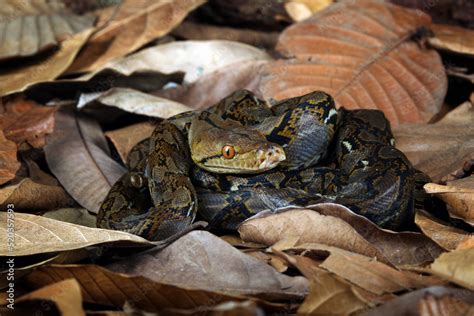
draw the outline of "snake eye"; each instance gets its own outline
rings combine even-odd
[[[232,159],[235,155],[235,151],[234,147],[229,145],[225,145],[222,149],[222,154],[224,158],[228,159]]]

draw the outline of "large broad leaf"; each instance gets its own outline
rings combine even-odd
[[[90,211],[97,212],[101,204],[111,187],[126,170],[118,163],[111,158],[107,143],[100,127],[96,121],[70,109],[64,108],[56,114],[56,126],[53,134],[48,137],[45,149],[46,159],[51,170],[68,192],[77,202]]]
[[[310,19],[287,28],[280,37],[277,49],[289,59],[269,64],[261,86],[262,91],[265,97],[279,100],[304,94],[314,90],[323,90],[331,94],[335,98],[337,105],[352,109],[361,108],[382,109],[394,126],[402,122],[426,122],[440,109],[447,87],[447,80],[441,60],[436,51],[427,49],[409,39],[421,27],[429,27],[431,18],[422,12],[406,9],[380,1],[368,0],[342,2],[320,12]]]

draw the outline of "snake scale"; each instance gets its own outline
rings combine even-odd
[[[269,107],[249,91],[239,90],[205,111],[183,113],[161,122],[155,129],[151,137],[136,145],[129,155],[127,163],[129,172],[120,178],[112,188],[102,204],[97,217],[97,227],[131,232],[151,240],[163,239],[189,226],[198,214],[216,228],[234,229],[244,220],[261,211],[326,202],[340,203],[385,228],[398,230],[413,219],[415,170],[402,152],[394,147],[390,124],[379,110],[336,110],[332,96],[319,91],[281,101]]]

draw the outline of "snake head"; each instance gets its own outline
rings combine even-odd
[[[286,159],[285,152],[281,146],[267,141],[264,135],[259,131],[243,126],[238,122],[230,120],[223,120],[218,116],[208,112],[203,112],[192,120],[188,136],[192,159],[198,166],[208,171],[218,173],[232,173],[247,174],[263,172],[271,169],[275,167],[282,161]]]

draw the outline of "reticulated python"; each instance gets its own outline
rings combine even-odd
[[[134,147],[127,162],[130,172],[126,174],[114,185],[101,206],[97,219],[98,227],[127,231],[152,240],[162,239],[181,230],[193,221],[197,212],[215,228],[234,229],[245,219],[261,211],[293,206],[302,206],[323,201],[339,202],[385,228],[398,229],[413,217],[414,170],[404,154],[395,148],[389,123],[381,112],[376,110],[336,110],[332,97],[323,92],[315,92],[302,96],[281,101],[270,108],[248,91],[243,90],[235,93],[204,112],[187,112],[161,122],[154,131],[151,137]]]

